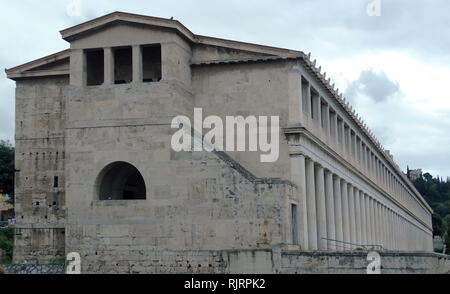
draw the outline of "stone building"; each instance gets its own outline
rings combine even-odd
[[[423,173],[422,169],[413,169],[415,170],[410,170],[409,173],[409,177],[411,181],[412,181],[422,178]]]
[[[157,272],[158,260],[171,260],[173,266],[183,272],[181,262],[188,258],[207,268],[217,266],[212,257],[199,257],[198,252],[219,252],[225,250],[266,250],[276,247],[285,250],[316,251],[341,251],[375,247],[383,250],[433,252],[431,209],[382,146],[307,55],[302,52],[196,35],[177,21],[173,20],[116,12],[61,31],[62,38],[70,43],[70,49],[6,70],[7,77],[16,81],[16,209],[17,232],[14,257],[16,262],[37,260],[44,262],[75,251],[81,253],[83,272]],[[194,108],[202,108],[205,116],[280,116],[280,157],[275,163],[261,163],[260,152],[174,152],[171,147],[172,119],[180,114],[193,118]]]

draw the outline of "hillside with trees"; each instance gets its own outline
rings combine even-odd
[[[4,141],[0,140],[0,193],[9,195],[13,200],[14,190],[14,177],[15,173],[14,156],[15,149],[8,141]]]
[[[430,173],[425,173],[419,178],[412,180],[413,183],[417,189],[422,195],[434,211],[433,218],[433,226],[434,236],[441,236],[445,243],[447,248],[450,248],[450,182],[447,178],[445,181],[439,177],[433,177]]]
[[[14,159],[14,147],[8,142],[4,141],[0,141],[0,193],[9,195],[12,203],[14,200],[14,176],[15,172]],[[0,249],[2,252],[0,260],[0,264],[5,263],[11,263],[12,261],[14,238],[14,228],[10,227],[0,228]]]

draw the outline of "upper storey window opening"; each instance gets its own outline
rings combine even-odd
[[[118,48],[114,49],[114,84],[126,84],[130,83],[133,79],[132,51],[132,47],[126,47],[122,48]]]
[[[157,45],[152,45],[142,46],[142,56],[143,82],[159,82],[162,78],[161,45],[159,44]]]
[[[86,50],[86,68],[87,78],[86,76],[88,86],[93,86],[102,85],[104,82],[104,53],[103,49],[95,49],[91,50]]]

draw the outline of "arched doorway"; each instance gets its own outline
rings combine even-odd
[[[96,184],[97,192],[97,196],[99,200],[146,200],[146,188],[144,180],[141,174],[137,169],[137,168],[130,164],[125,162],[116,162],[108,165],[102,170],[97,178]]]

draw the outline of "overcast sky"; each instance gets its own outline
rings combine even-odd
[[[115,11],[121,11],[177,19],[195,33],[311,52],[313,56],[338,86],[374,132],[386,149],[390,149],[401,168],[421,168],[435,175],[450,176],[450,96],[448,87],[450,80],[450,0],[380,0],[381,5],[380,16],[368,16],[367,7],[378,0],[221,0],[163,0],[81,0],[80,15],[73,15],[75,10],[67,9],[70,3],[78,0],[0,0],[2,9],[0,23],[2,30],[0,37],[0,68],[10,68],[46,55],[68,48],[68,43],[61,39],[59,31],[76,24]],[[0,81],[0,139],[14,140],[14,92],[15,84],[2,73]],[[371,6],[371,15],[378,13],[377,6]]]

